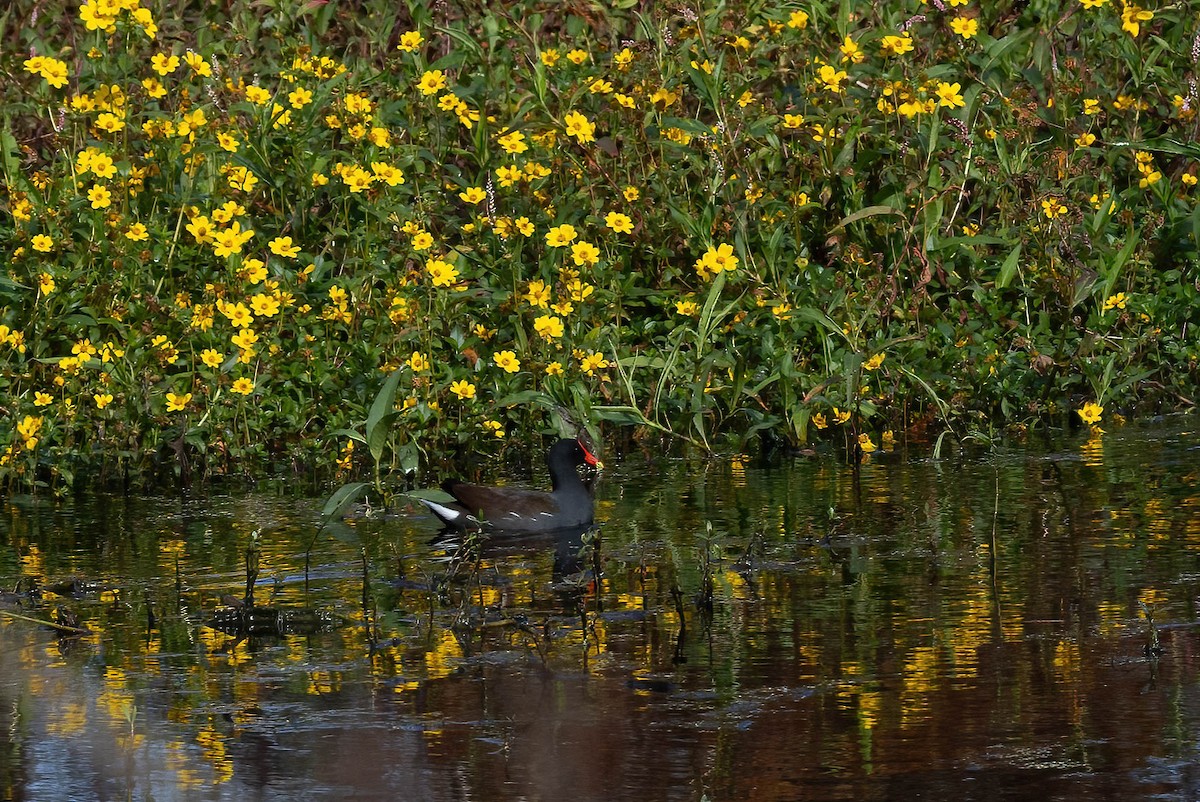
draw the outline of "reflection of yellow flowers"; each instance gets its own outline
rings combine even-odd
[[[1091,425],[1098,423],[1102,417],[1103,407],[1095,402],[1087,402],[1082,407],[1077,410],[1077,412],[1084,423]]]

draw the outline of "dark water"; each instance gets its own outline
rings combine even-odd
[[[476,561],[433,539],[438,527],[424,514],[352,522],[335,536],[317,531],[321,503],[269,494],[196,498],[95,497],[79,503],[10,499],[0,521],[0,588],[56,587],[37,603],[20,594],[0,600],[0,798],[16,800],[327,799],[527,800],[1186,799],[1200,798],[1200,436],[1188,418],[994,453],[977,461],[930,461],[910,452],[877,455],[858,477],[833,460],[673,462],[613,454],[599,489],[600,541],[558,543],[553,537],[488,546]],[[222,607],[222,596],[245,593],[246,548],[257,529],[260,548],[255,617]],[[7,613],[47,619],[62,605],[93,633],[71,639]],[[260,634],[242,638],[215,627],[253,624]]]

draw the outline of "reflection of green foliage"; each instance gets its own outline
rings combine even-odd
[[[1198,355],[1190,327],[1196,292],[1195,107],[1190,11],[1167,6],[1123,30],[1120,9],[1044,3],[978,8],[976,34],[963,38],[963,9],[873,7],[858,16],[813,5],[805,21],[761,2],[714,5],[692,22],[617,8],[550,17],[525,0],[458,17],[441,7],[365,0],[358,15],[334,15],[333,4],[188,4],[148,38],[145,21],[122,10],[109,30],[85,30],[75,4],[39,3],[36,27],[15,26],[35,5],[25,0],[2,20],[5,117],[0,136],[7,274],[0,277],[0,381],[6,419],[45,418],[35,439],[5,430],[0,477],[11,488],[89,476],[214,475],[305,470],[333,464],[348,431],[368,447],[353,458],[405,472],[468,441],[473,451],[543,426],[540,409],[503,399],[542,399],[588,417],[674,434],[706,448],[744,446],[755,434],[799,445],[819,437],[834,405],[853,413],[836,442],[928,420],[959,437],[1065,417],[1074,396],[1135,411],[1195,396]],[[913,49],[888,56],[880,43],[905,30]],[[153,56],[199,54],[159,74]],[[570,224],[576,239],[554,246],[546,233]],[[423,38],[406,53],[392,37],[409,30]],[[111,205],[95,209],[93,186],[109,190]],[[888,357],[874,372],[861,367],[879,353]]]

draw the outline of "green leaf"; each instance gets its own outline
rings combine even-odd
[[[883,215],[891,215],[904,217],[902,212],[892,207],[888,206],[877,205],[864,208],[852,214],[845,217],[834,226],[833,230],[840,229],[866,218]]]
[[[322,510],[322,520],[327,523],[339,519],[350,506],[372,486],[367,482],[356,482],[346,484],[338,488],[327,500]]]
[[[1018,271],[1022,246],[1018,243],[1010,253],[1002,265],[996,280],[996,285],[997,289],[1003,289],[1009,286]]]
[[[368,414],[365,427],[366,441],[376,462],[382,458],[382,445],[386,438],[386,428],[395,417],[394,408],[395,397],[403,368],[398,368],[389,375],[373,402]]]

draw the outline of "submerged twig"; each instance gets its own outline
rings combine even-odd
[[[63,633],[74,634],[92,634],[92,630],[84,627],[75,627],[57,623],[52,621],[19,614],[4,610],[0,610],[0,615],[46,626]]]

